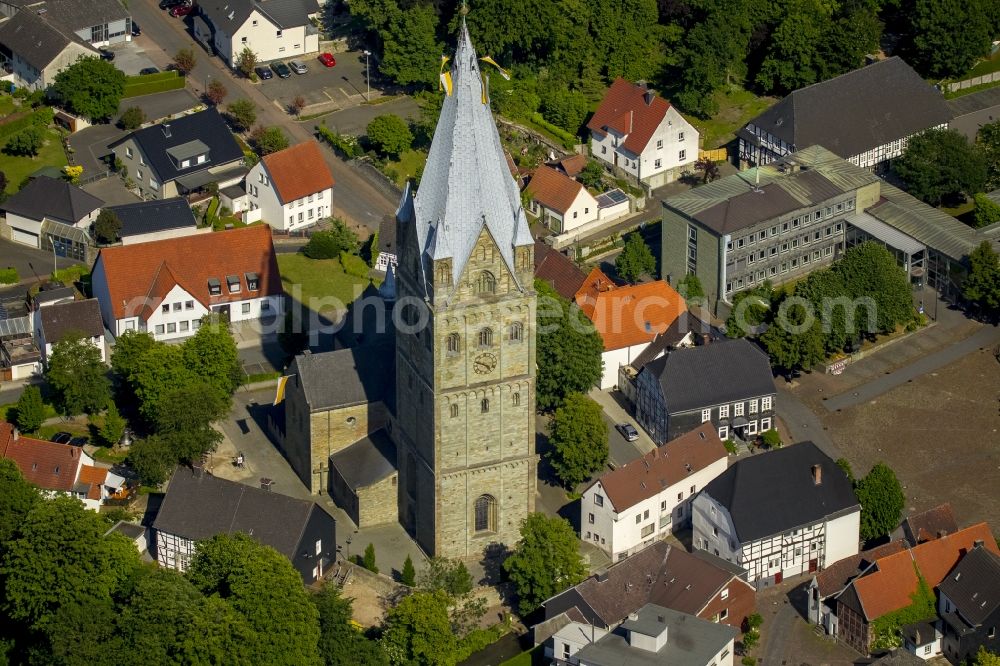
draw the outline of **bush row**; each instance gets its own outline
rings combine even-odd
[[[131,77],[127,79],[123,97],[127,98],[185,88],[185,79],[176,72],[164,72],[159,74]],[[165,74],[168,78],[158,78]]]

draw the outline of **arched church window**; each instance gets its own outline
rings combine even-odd
[[[458,333],[452,333],[447,336],[446,343],[446,349],[448,354],[457,354],[460,350],[460,339]]]
[[[475,287],[476,294],[492,294],[496,293],[496,279],[494,275],[488,271],[483,271],[477,279]]]
[[[476,532],[496,531],[497,519],[497,502],[493,496],[485,494],[477,498],[474,505],[474,524]]]
[[[511,342],[522,342],[524,333],[523,330],[523,324],[520,322],[513,322],[510,327],[510,333],[509,337]]]
[[[459,413],[459,406],[456,404],[451,404],[450,407],[450,416],[453,418],[458,417]]]
[[[483,398],[481,401],[481,413],[488,413],[490,406],[490,402],[488,398]]]
[[[479,333],[479,347],[484,348],[491,347],[493,343],[493,332],[491,328],[483,328]]]

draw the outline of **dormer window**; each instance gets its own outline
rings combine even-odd
[[[247,285],[249,291],[257,291],[259,287],[258,288],[259,279],[257,273],[245,273],[245,278]]]
[[[219,279],[215,278],[209,278],[208,282],[208,286],[210,295],[215,296],[221,295],[221,283]]]
[[[172,147],[166,150],[167,154],[171,158],[178,169],[188,168],[195,164],[202,164],[208,160],[209,147],[205,143],[200,140],[195,139]]]
[[[232,294],[239,293],[241,289],[239,276],[231,275],[226,277],[229,293]]]

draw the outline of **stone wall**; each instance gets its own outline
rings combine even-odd
[[[398,522],[397,487],[398,474],[394,474],[368,487],[359,489],[357,494],[359,503],[358,527],[363,528]]]

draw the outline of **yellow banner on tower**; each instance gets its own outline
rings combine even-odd
[[[453,91],[453,84],[450,71],[446,71],[446,66],[449,60],[448,56],[442,54],[439,76],[440,89],[444,91],[449,97]]]
[[[511,77],[509,72],[503,68],[497,63],[489,56],[480,57],[480,61],[491,65],[496,68],[502,77],[506,80],[510,80]]]

